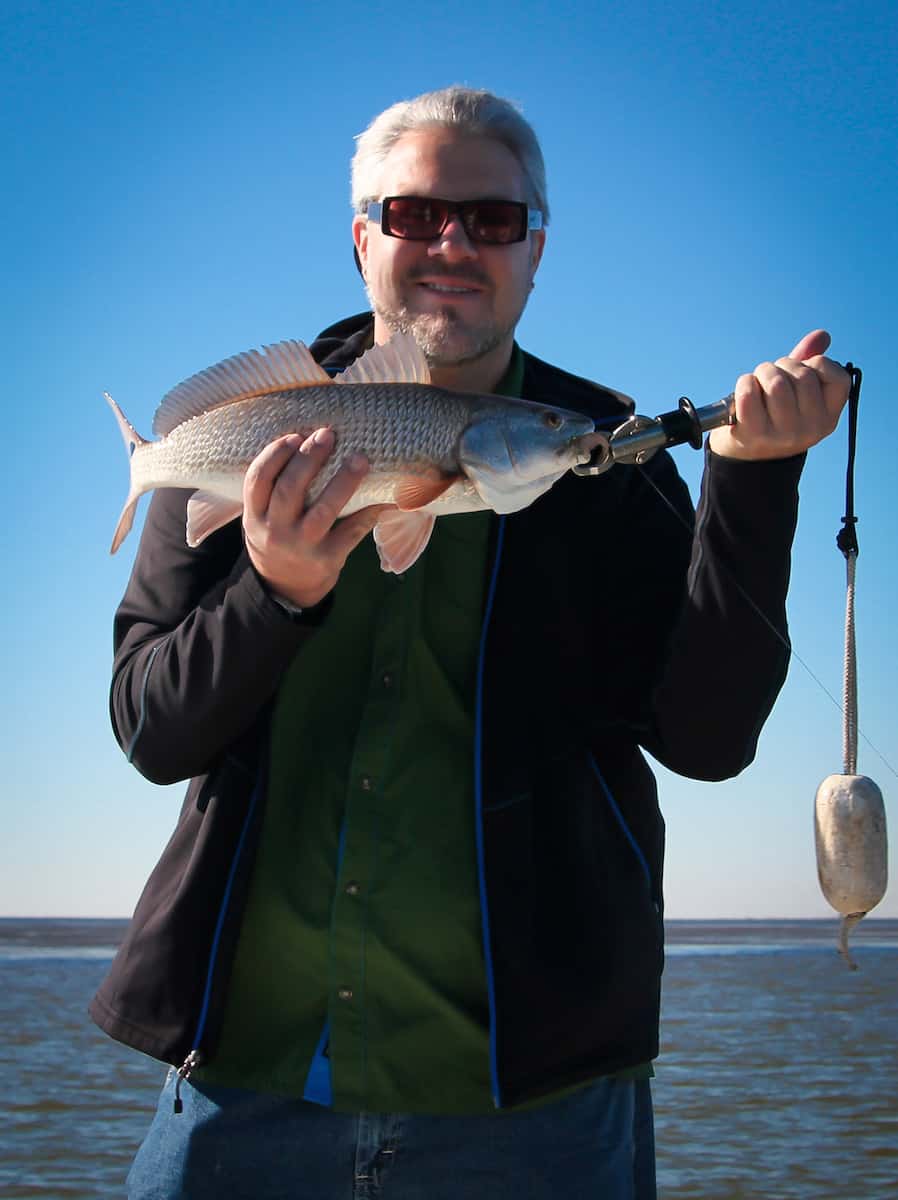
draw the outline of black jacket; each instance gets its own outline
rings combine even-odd
[[[676,772],[705,780],[731,777],[752,759],[761,727],[784,680],[788,658],[785,605],[801,458],[762,463],[733,462],[709,454],[695,529],[689,496],[668,454],[659,453],[644,467],[618,466],[599,478],[565,477],[528,509],[494,521],[479,710],[478,817],[495,1086],[504,1106],[656,1056],[663,956],[662,891],[663,828],[654,779],[639,746]],[[129,931],[91,1007],[91,1015],[111,1037],[178,1065],[192,1050],[213,1057],[265,801],[264,766],[270,708],[285,668],[327,617],[328,603],[293,619],[268,596],[246,555],[237,521],[192,550],[185,543],[186,490],[161,489],[153,496],[130,582],[116,616],[111,714],[117,737],[136,767],[155,783],[191,779],[179,822],[138,903]],[[526,355],[524,397],[583,411],[604,427],[617,425],[628,411],[619,396]],[[311,349],[332,370],[351,362],[370,340],[369,315],[334,325]]]

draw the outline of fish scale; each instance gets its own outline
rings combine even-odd
[[[310,487],[309,500],[314,500],[345,459],[357,451],[366,455],[372,472],[346,513],[370,503],[369,494],[391,499],[396,475],[418,474],[435,467],[449,475],[458,472],[457,445],[459,436],[471,418],[471,407],[439,388],[399,383],[382,385],[362,384],[306,388],[269,394],[217,408],[186,421],[159,442],[148,443],[134,452],[133,478],[145,491],[161,486],[196,486],[240,499],[245,470],[265,445],[292,432],[305,436],[326,425],[334,430],[337,447]],[[371,476],[388,476],[376,481]]]

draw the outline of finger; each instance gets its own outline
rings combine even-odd
[[[244,480],[243,493],[245,516],[254,519],[262,519],[267,511],[273,487],[284,468],[295,455],[303,439],[299,435],[289,434],[268,444],[250,464]]]
[[[814,370],[818,377],[821,386],[823,406],[831,421],[831,429],[835,428],[849,395],[851,380],[847,371],[838,363],[826,357],[813,357],[805,364]]]
[[[825,354],[831,343],[831,337],[827,331],[820,329],[805,334],[795,346],[788,357],[800,361],[805,361],[812,357]]]
[[[268,519],[276,525],[292,525],[298,520],[306,506],[308,491],[316,475],[321,471],[334,448],[335,438],[334,431],[327,427],[320,427],[302,441],[295,454],[285,465],[277,479],[271,493],[268,509]]]
[[[776,363],[762,363],[756,368],[755,375],[759,382],[761,393],[761,398],[767,413],[770,433],[776,435],[794,435],[802,424],[795,378],[778,364],[788,360],[783,359]],[[801,369],[801,364],[796,362],[795,369]]]
[[[365,507],[338,522],[333,529],[328,543],[330,551],[343,563],[350,553],[372,530],[383,512],[396,506],[387,504],[379,504]]]
[[[769,428],[769,420],[759,381],[755,374],[744,374],[738,378],[734,390],[734,407],[735,423],[731,431],[735,439],[740,442],[765,435]]]
[[[305,512],[302,523],[302,537],[313,544],[319,543],[330,534],[339,516],[362,483],[370,468],[367,458],[360,454],[355,454],[342,463],[336,473]]]
[[[823,391],[820,377],[810,364],[798,361],[789,357],[777,359],[775,366],[791,382],[795,407],[799,420],[816,419],[823,406]]]

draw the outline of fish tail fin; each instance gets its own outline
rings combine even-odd
[[[140,447],[149,443],[142,437],[130,423],[117,403],[108,392],[103,392],[104,396],[111,408],[116,419],[130,458],[134,451]]]
[[[132,527],[137,502],[144,489],[135,488],[132,468],[132,476],[130,488],[126,501],[115,530],[110,553],[115,553]],[[138,449],[149,444],[134,428],[127,419],[119,406],[109,394],[103,393],[115,416],[130,459]]]

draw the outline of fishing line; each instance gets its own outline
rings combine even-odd
[[[840,712],[844,722],[846,750],[853,736],[855,760],[857,737],[861,738],[894,776],[898,779],[898,772],[878,748],[858,726],[856,711],[856,674],[854,678],[854,711],[849,693],[851,686],[847,681],[851,672],[846,672],[846,692],[844,705],[827,687],[744,588],[727,565],[722,562],[717,564],[749,606]],[[860,371],[847,363],[847,368],[853,380],[849,408],[849,456],[846,513],[837,541],[844,554],[842,541],[854,546],[854,553],[848,556],[850,588],[847,620],[851,621],[853,631],[853,567],[857,552],[855,529],[857,521],[853,509],[853,477]],[[636,464],[643,477],[678,521],[692,534],[692,527],[658,486],[643,466]]]

